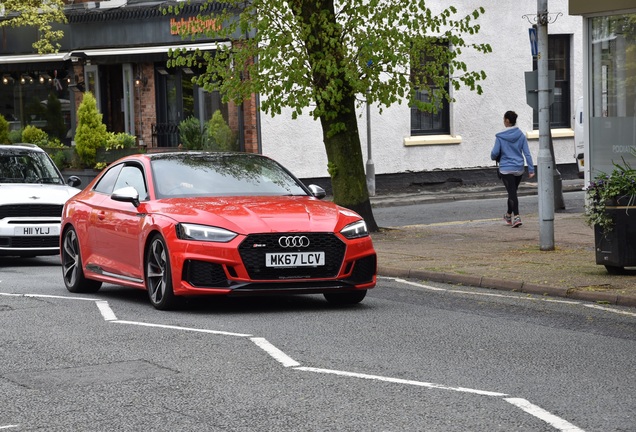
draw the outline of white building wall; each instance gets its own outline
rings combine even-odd
[[[471,2],[472,6],[457,4],[460,17],[481,4],[487,12],[478,19],[482,29],[474,40],[490,44],[494,52],[487,54],[465,51],[462,58],[472,70],[485,70],[488,78],[481,84],[484,91],[482,96],[463,88],[453,93],[456,100],[451,106],[451,135],[461,136],[461,142],[456,144],[405,145],[405,138],[410,138],[410,110],[406,103],[385,109],[381,115],[374,106],[371,111],[371,135],[372,157],[377,174],[488,167],[495,164],[489,159],[495,133],[503,129],[503,114],[508,110],[516,111],[519,116],[517,126],[530,134],[530,148],[536,166],[538,153],[538,133],[532,138],[532,109],[526,103],[524,72],[532,70],[532,60],[528,31],[531,24],[522,16],[527,14],[532,20],[536,15],[536,2],[482,0]],[[320,123],[305,115],[293,121],[289,112],[284,112],[280,116],[272,117],[262,114],[262,152],[280,162],[301,178],[314,177],[328,177],[326,156]],[[568,34],[572,36],[570,73],[571,77],[571,109],[574,116],[575,102],[582,93],[582,18],[568,15],[568,0],[549,0],[549,10],[554,21],[548,25],[549,34]],[[555,159],[558,164],[575,162],[573,132],[568,130],[563,138],[554,138]],[[358,107],[360,136],[365,162],[367,157],[366,107]],[[428,2],[446,4],[440,0]]]

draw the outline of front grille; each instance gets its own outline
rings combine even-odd
[[[21,204],[17,205],[6,205],[0,206],[0,219],[11,217],[53,217],[60,218],[63,210],[63,205],[53,204]]]
[[[40,237],[24,236],[18,236],[16,237],[0,237],[0,245],[4,247],[15,248],[55,248],[59,247],[59,236],[44,236]]]
[[[273,280],[278,279],[283,280],[288,279],[331,278],[336,277],[341,267],[346,247],[342,241],[332,233],[279,233],[275,234],[256,234],[250,235],[239,245],[239,251],[244,265],[249,275],[252,280]],[[272,268],[265,266],[266,262],[265,257],[266,253],[303,252],[321,252],[325,252],[325,265],[316,267]],[[306,236],[309,240],[309,246],[300,248],[282,248],[278,242],[280,237],[289,235],[294,236]]]
[[[222,265],[203,261],[187,260],[184,266],[183,275],[183,279],[195,287],[222,288],[228,287],[228,281]]]
[[[377,258],[375,254],[356,261],[354,265],[353,271],[351,275],[347,280],[347,281],[355,284],[359,284],[371,282],[376,272],[377,264]]]

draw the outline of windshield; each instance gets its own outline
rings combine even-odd
[[[157,198],[189,196],[242,196],[265,195],[307,195],[306,191],[298,181],[276,162],[268,158],[245,154],[179,154],[163,156],[152,161],[152,168]]]
[[[60,176],[55,166],[46,153],[25,150],[23,151],[12,151],[5,153],[0,153],[0,183],[35,183],[58,184],[64,184],[63,180]]]

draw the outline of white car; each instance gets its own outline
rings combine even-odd
[[[0,145],[0,256],[9,256],[32,257],[42,255],[57,255],[60,251],[59,233],[62,211],[65,202],[81,190],[75,187],[82,183],[78,177],[71,176],[66,184],[60,172],[46,152],[33,144],[17,144],[13,145]]]

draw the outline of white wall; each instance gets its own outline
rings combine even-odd
[[[528,34],[529,22],[522,17],[525,13],[533,19],[536,15],[536,2],[482,0],[470,3],[482,5],[487,11],[480,19],[481,30],[474,40],[489,43],[494,51],[488,54],[465,52],[462,58],[472,70],[485,70],[488,77],[482,84],[484,92],[481,96],[464,88],[453,94],[456,100],[451,109],[451,134],[462,136],[461,144],[405,146],[403,139],[410,136],[410,108],[404,103],[384,110],[381,116],[375,108],[371,110],[372,153],[376,174],[381,174],[456,168],[474,168],[494,166],[489,156],[495,133],[503,129],[503,113],[510,109],[519,113],[518,126],[528,133],[532,130],[532,109],[526,103],[524,72],[532,70],[532,59]],[[327,162],[320,124],[307,116],[292,121],[289,111],[274,118],[262,113],[262,153],[279,161],[300,177],[327,177]],[[582,93],[582,17],[568,15],[568,0],[549,0],[549,10],[556,21],[548,25],[549,34],[572,34],[571,57],[571,108],[574,115],[575,102]],[[574,163],[574,137],[554,139],[556,163]],[[366,110],[363,106],[358,109],[360,137],[366,163],[367,157]],[[538,139],[530,140],[530,148],[536,166],[538,153]],[[474,9],[457,2],[460,16]],[[428,4],[443,3],[436,0]]]

